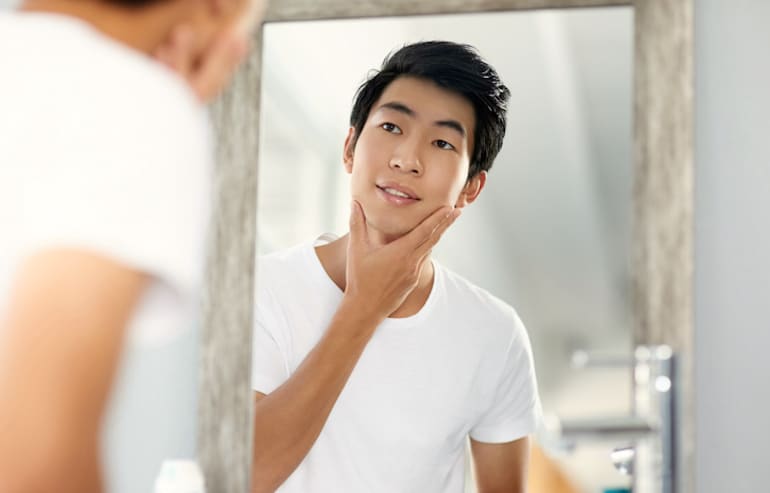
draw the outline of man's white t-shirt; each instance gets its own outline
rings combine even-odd
[[[204,110],[186,84],[173,73],[142,54],[116,42],[75,18],[52,14],[0,12],[0,272],[0,320],[5,316],[12,281],[21,263],[34,252],[57,247],[71,247],[101,255],[152,276],[154,280],[143,297],[130,323],[127,348],[109,412],[106,450],[108,491],[124,493],[150,492],[163,455],[180,453],[171,443],[181,438],[176,423],[191,422],[183,416],[160,419],[166,428],[157,429],[156,417],[169,413],[168,401],[133,403],[125,396],[164,395],[193,400],[178,389],[194,386],[195,375],[134,375],[143,354],[173,346],[195,322],[209,206],[212,152],[210,131]],[[193,401],[186,413],[195,413]]]
[[[538,424],[540,409],[530,345],[524,326],[512,307],[434,261],[435,279],[428,299],[420,312],[407,318],[386,319],[376,330],[351,375],[315,444],[295,471],[278,490],[283,493],[464,492],[466,441],[468,436],[480,442],[503,443],[531,434]],[[268,394],[288,379],[323,335],[344,294],[325,273],[311,242],[263,257],[258,262],[252,381],[254,390]]]

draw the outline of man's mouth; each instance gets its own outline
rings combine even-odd
[[[419,199],[413,192],[409,190],[404,187],[392,185],[376,185],[378,189],[379,189],[385,193],[395,197],[406,199],[419,200]]]

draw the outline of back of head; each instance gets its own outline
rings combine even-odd
[[[482,171],[489,170],[502,145],[506,127],[507,108],[510,92],[500,79],[495,69],[484,60],[472,46],[445,41],[427,41],[407,45],[388,56],[384,61],[380,70],[375,73],[358,89],[350,117],[350,125],[355,128],[355,134],[359,136],[372,107],[388,85],[399,77],[408,76],[429,80],[443,88],[460,94],[472,103],[476,115],[475,144],[470,161],[469,178]]]

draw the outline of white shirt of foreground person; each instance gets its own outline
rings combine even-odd
[[[535,432],[541,414],[530,345],[524,325],[511,307],[434,261],[435,279],[428,300],[418,313],[407,318],[386,319],[377,329],[360,358],[318,438],[303,461],[278,490],[283,493],[368,492],[460,493],[464,491],[466,442],[468,436],[480,442],[500,443],[513,441]],[[311,242],[261,258],[258,267],[252,381],[254,390],[268,394],[290,377],[324,332],[344,295],[324,271]]]
[[[211,137],[205,113],[189,86],[159,63],[104,36],[77,19],[60,15],[0,12],[0,236],[0,319],[6,310],[11,279],[26,256],[51,247],[70,247],[99,254],[151,275],[154,280],[142,298],[128,330],[128,342],[107,417],[105,453],[108,491],[115,493],[149,493],[163,458],[193,454],[194,389],[195,373],[180,375],[171,361],[159,366],[165,374],[142,374],[140,366],[161,356],[179,358],[178,345],[195,321],[203,260],[205,230],[208,218],[211,159]],[[184,353],[195,349],[189,342],[182,342]]]

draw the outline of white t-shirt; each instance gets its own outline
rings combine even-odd
[[[535,431],[540,411],[530,344],[524,327],[512,307],[434,262],[435,280],[427,302],[417,314],[405,318],[387,319],[376,329],[335,405],[319,437],[299,467],[277,491],[285,493],[463,492],[465,481],[466,437],[485,442],[500,443],[516,440]],[[259,259],[253,357],[253,389],[268,394],[288,379],[320,339],[344,295],[324,271],[311,242]]]
[[[153,416],[175,411],[163,408],[167,402],[145,402],[127,411],[126,395],[141,396],[144,388],[152,395],[175,395],[179,386],[194,387],[195,374],[181,376],[191,382],[179,383],[179,376],[155,375],[155,380],[133,377],[131,365],[142,360],[140,351],[169,347],[195,322],[202,274],[205,231],[208,220],[212,153],[210,131],[204,110],[186,84],[173,73],[142,54],[112,40],[75,18],[52,14],[0,12],[0,271],[0,320],[8,308],[8,291],[21,262],[34,252],[53,247],[72,247],[106,256],[124,265],[150,274],[155,280],[146,291],[130,324],[127,349],[108,419],[107,462],[109,491],[131,493],[151,491],[152,480],[167,449],[163,436],[178,436],[171,419],[169,429],[154,430]]]

